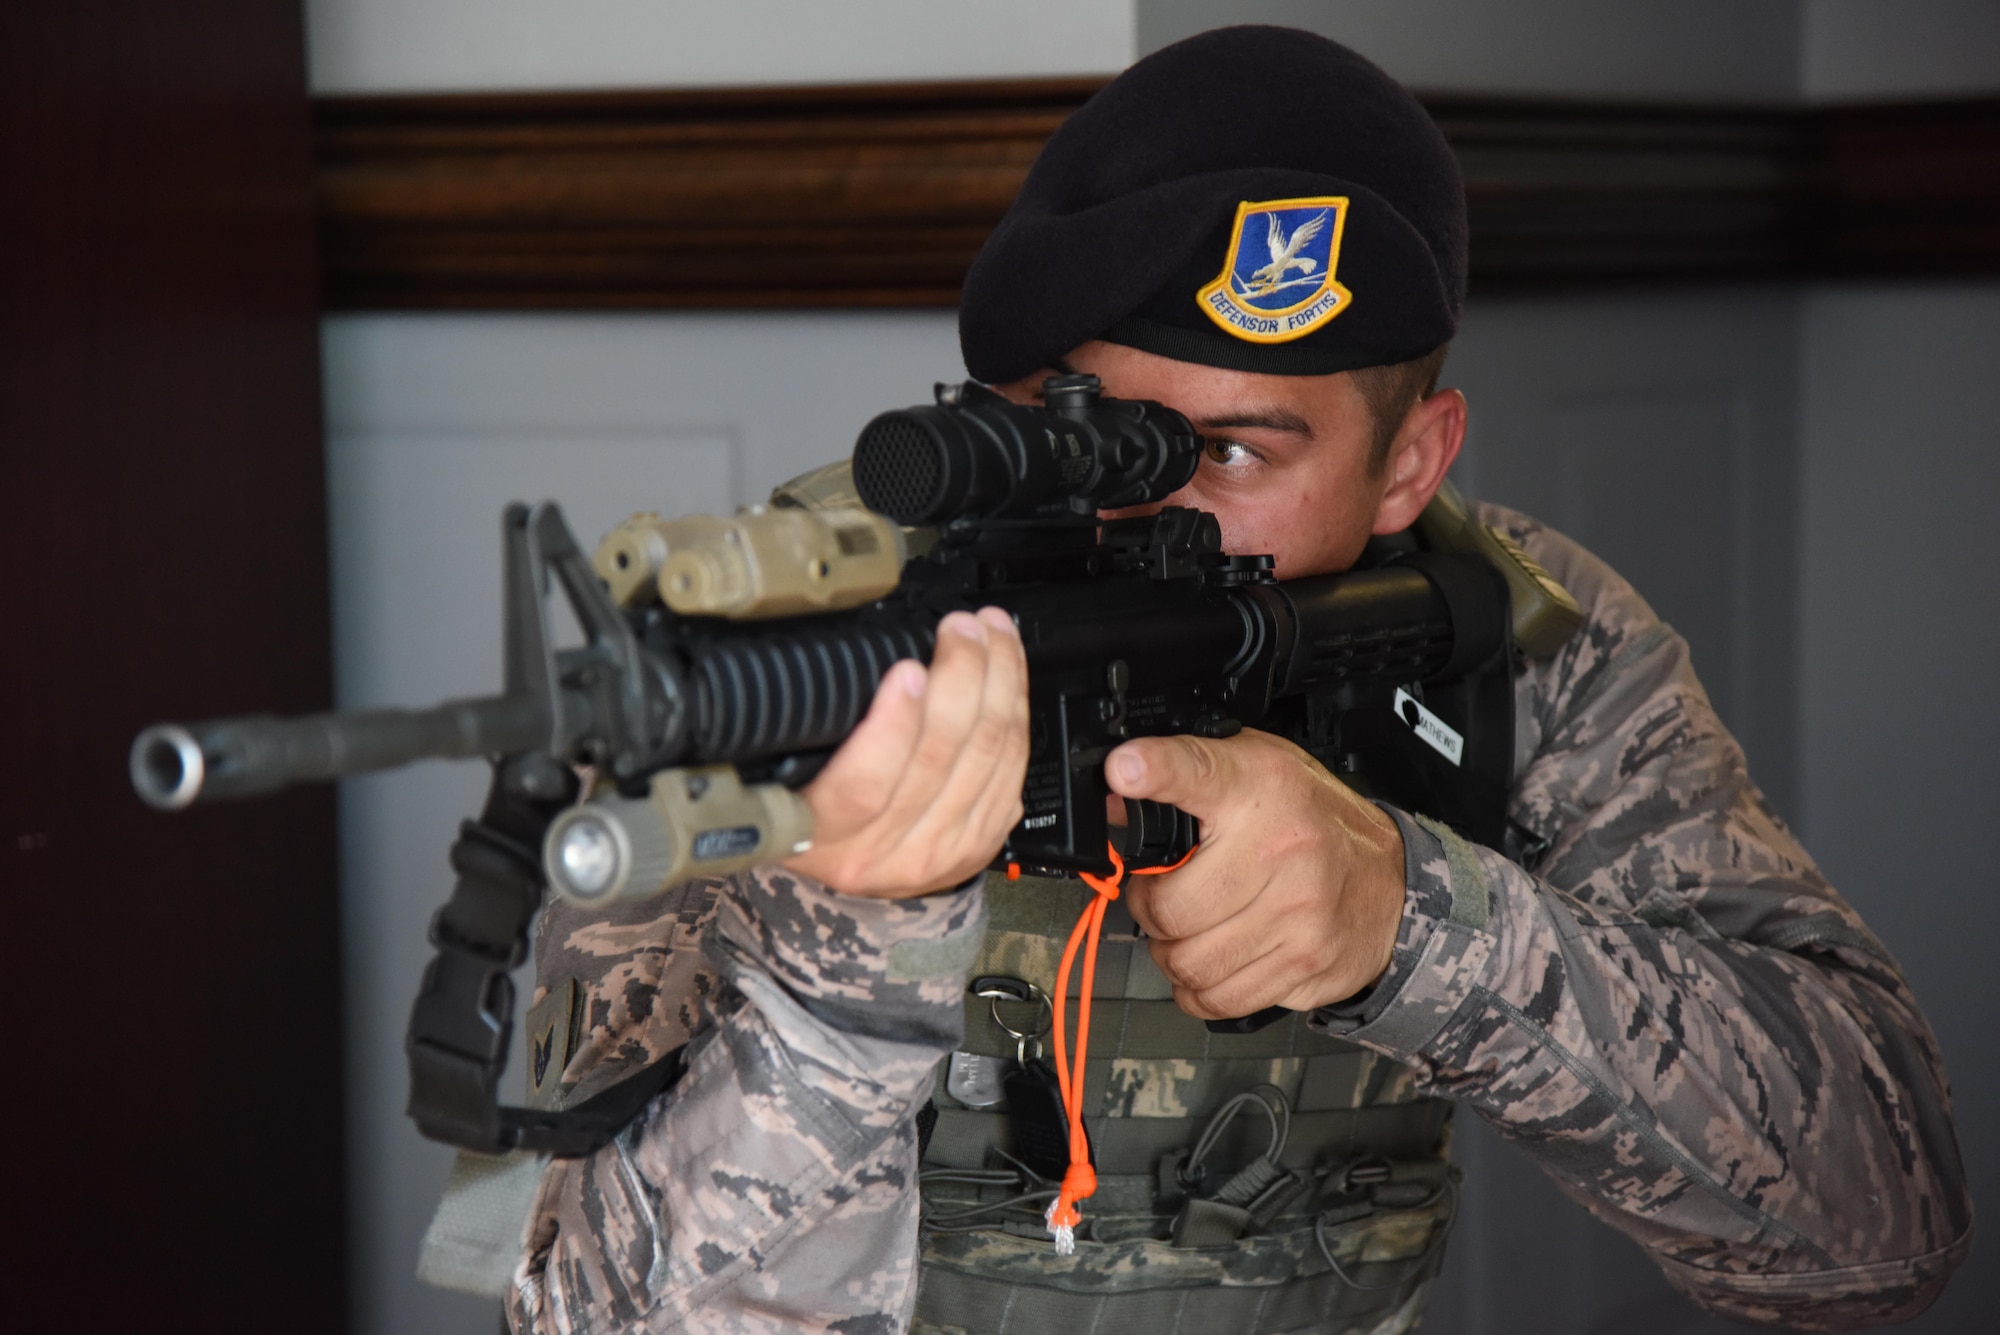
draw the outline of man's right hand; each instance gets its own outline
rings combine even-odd
[[[1029,748],[1026,659],[1018,632],[1005,612],[989,606],[975,615],[956,611],[941,620],[930,668],[909,660],[897,663],[880,684],[868,714],[802,794],[815,815],[813,847],[783,864],[844,893],[880,898],[909,898],[958,885],[991,862],[1022,814],[1021,794]]]

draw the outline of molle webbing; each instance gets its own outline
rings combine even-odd
[[[1373,1156],[1403,1161],[1434,1156],[1449,1122],[1449,1104],[1442,1100],[1429,1099],[1411,1103],[1294,1114],[1282,1164],[1303,1170]],[[1090,1118],[1096,1149],[1096,1169],[1101,1174],[1153,1174],[1162,1156],[1194,1145],[1208,1119],[1207,1114],[1190,1117]],[[991,1166],[991,1149],[1014,1152],[1006,1116],[1000,1114],[940,1106],[924,1166],[975,1169]],[[1243,1164],[1260,1153],[1267,1137],[1262,1123],[1243,1117],[1219,1138],[1214,1153],[1219,1162]]]
[[[1267,1061],[1342,1056],[1356,1078],[1373,1054],[1357,1045],[1311,1030],[1302,1015],[1248,1034],[1217,1034],[1169,1000],[1138,1000],[1101,993],[1091,1001],[1090,1016],[1093,1059],[1134,1058],[1177,1058],[1189,1061],[1259,1059]],[[1014,1056],[1014,1042],[992,1023],[988,1001],[974,997],[965,1002],[965,1051],[997,1056]],[[976,972],[1000,973],[986,967],[983,956]]]
[[[926,1235],[912,1335],[1043,1335],[1047,1332],[1090,1332],[1094,1335],[1257,1335],[1267,1332],[1389,1335],[1414,1328],[1441,1260],[1455,1196],[1447,1190],[1425,1206],[1350,1219],[1316,1230],[1310,1226],[1244,1238],[1226,1247],[1184,1248],[1149,1239],[1100,1244],[1080,1241],[1074,1257],[1055,1258],[1047,1240],[990,1232]]]
[[[923,1270],[913,1335],[1046,1335],[1070,1331],[1106,1335],[1259,1335],[1263,1332],[1366,1331],[1373,1335],[1412,1329],[1419,1318],[1434,1264],[1427,1264],[1407,1282],[1378,1291],[1359,1290],[1326,1268],[1317,1275],[1251,1288],[1208,1284],[1081,1293],[955,1271],[933,1263]],[[924,1318],[932,1310],[966,1314],[949,1325],[934,1324]],[[1367,1267],[1363,1273],[1394,1270],[1391,1265]]]
[[[925,1228],[914,1335],[1038,1335],[1051,1331],[1144,1335],[1206,1335],[1210,1332],[1394,1332],[1414,1326],[1439,1262],[1456,1192],[1414,1184],[1446,1182],[1452,1175],[1443,1158],[1451,1105],[1418,1094],[1408,1068],[1357,1045],[1314,1031],[1299,1014],[1250,1034],[1217,1034],[1181,1011],[1121,904],[1113,904],[1099,958],[1083,1104],[1094,1141],[1099,1190],[1086,1204],[1075,1256],[1057,1257],[1046,1233],[1023,1216],[949,1227],[951,1212],[1019,1188],[969,1188],[963,1175],[1004,1166],[1014,1147],[1005,1110],[968,1108],[950,1096],[941,1070],[924,1168],[939,1179],[924,1190],[938,1226]],[[1281,1163],[1304,1174],[1313,1189],[1268,1227],[1224,1245],[1175,1247],[1165,1238],[1176,1205],[1161,1198],[1161,1162],[1194,1146],[1211,1117],[1232,1097],[1260,1086],[1278,1088],[1293,1109]],[[989,932],[973,973],[1012,976],[1051,989],[1063,942],[1090,892],[1074,882],[988,880]],[[1388,1161],[1402,1189],[1428,1198],[1328,1195],[1342,1165]],[[1238,1116],[1210,1149],[1211,1165],[1241,1165],[1264,1153],[1270,1132],[1261,1118]],[[964,1052],[1013,1058],[1016,1042],[994,1023],[987,1000],[967,998]],[[1032,1013],[1024,1005],[1002,1002],[1007,1020],[1020,1028]]]

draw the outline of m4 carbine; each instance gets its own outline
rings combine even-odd
[[[935,404],[882,414],[863,430],[847,470],[823,470],[731,518],[634,516],[585,559],[554,504],[505,512],[505,692],[430,708],[156,725],[134,741],[131,777],[142,798],[166,810],[440,757],[489,756],[497,778],[487,809],[452,849],[459,887],[431,927],[438,949],[411,1022],[412,1112],[427,1135],[486,1152],[519,1146],[579,1154],[604,1142],[672,1073],[627,1081],[586,1106],[557,1113],[496,1106],[514,1003],[508,969],[520,961],[545,882],[573,901],[600,905],[785,857],[811,840],[810,813],[797,793],[862,718],[884,673],[902,657],[928,661],[941,615],[996,604],[1016,619],[1029,663],[1031,747],[1021,818],[994,865],[1048,874],[1108,873],[1113,833],[1128,868],[1170,865],[1195,845],[1194,820],[1157,802],[1130,802],[1123,831],[1107,824],[1103,757],[1122,740],[1145,735],[1227,736],[1248,725],[1286,735],[1360,790],[1445,821],[1478,842],[1501,843],[1511,763],[1515,647],[1549,653],[1577,622],[1576,604],[1505,539],[1473,521],[1447,489],[1412,534],[1371,551],[1368,568],[1277,583],[1269,556],[1224,555],[1215,516],[1172,506],[1141,517],[1098,519],[1098,512],[1159,503],[1193,478],[1203,443],[1185,417],[1156,403],[1101,398],[1094,376],[1052,377],[1038,406],[1014,404],[976,385],[940,386]],[[558,652],[550,640],[543,596],[551,575],[563,588],[586,642]]]

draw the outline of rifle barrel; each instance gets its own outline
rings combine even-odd
[[[546,707],[532,698],[500,696],[449,701],[425,710],[387,709],[290,717],[246,716],[185,725],[172,723],[150,726],[135,739],[130,756],[131,781],[141,798],[156,809],[178,810],[196,802],[255,795],[300,782],[326,780],[399,766],[421,759],[511,753],[546,744],[552,729]]]

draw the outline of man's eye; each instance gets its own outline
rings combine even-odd
[[[1213,463],[1228,466],[1240,466],[1254,461],[1256,457],[1249,447],[1238,441],[1210,437],[1205,440],[1205,455]]]

